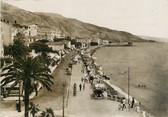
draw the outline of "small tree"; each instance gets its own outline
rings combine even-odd
[[[77,48],[81,48],[82,44],[81,42],[76,42],[75,47]]]
[[[24,36],[23,34],[19,33],[14,37],[14,41],[13,44],[7,45],[9,46],[4,46],[4,55],[7,55],[14,58],[22,57],[23,56],[28,55],[29,51],[29,48],[25,45]]]
[[[34,49],[36,53],[41,52],[41,53],[46,52],[52,52],[52,48],[48,47],[48,45],[44,43],[40,42],[35,42],[31,43],[29,47],[31,48],[29,49]]]
[[[91,42],[90,45],[93,46],[97,46],[99,44],[96,42]]]
[[[72,45],[75,45],[77,41],[74,39],[72,39],[71,42]]]
[[[52,48],[48,47],[48,45],[44,43],[40,42],[35,42],[31,44],[30,43],[30,48],[35,50],[36,53],[40,52],[41,54],[41,55],[37,57],[41,59],[38,59],[45,64],[47,66],[49,66],[51,61],[52,61],[51,57],[47,54],[50,52],[53,52]]]
[[[46,111],[43,111],[41,115],[43,117],[55,117],[54,112],[51,108],[46,108]]]
[[[30,102],[30,105],[29,110],[33,117],[35,117],[35,114],[39,111],[41,110],[37,107],[39,106],[34,104],[35,103]]]

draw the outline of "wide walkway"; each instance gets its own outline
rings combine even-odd
[[[119,103],[118,102],[105,99],[100,100],[92,99],[90,97],[91,92],[92,94],[92,89],[90,88],[90,84],[86,84],[85,89],[86,90],[79,91],[79,85],[81,82],[81,78],[83,75],[83,73],[81,73],[81,69],[82,65],[83,64],[79,63],[78,64],[73,66],[73,69],[71,82],[71,86],[69,98],[69,102],[66,115],[67,115],[70,117],[141,117],[141,115],[133,110],[130,110],[126,109],[123,111],[118,111],[118,107]],[[76,83],[77,83],[77,95],[75,96],[74,97],[72,91],[73,87],[73,84]]]
[[[65,109],[65,113],[66,117],[142,117],[140,114],[132,110],[130,112],[127,108],[123,111],[118,111],[118,102],[105,99],[101,100],[91,99],[90,96],[91,92],[92,94],[92,89],[90,88],[90,84],[86,84],[85,86],[85,90],[79,91],[79,85],[81,82],[81,78],[83,75],[83,73],[81,73],[81,69],[82,65],[83,64],[79,63],[78,64],[73,66],[73,69],[71,79],[71,83],[68,103],[68,107]],[[16,111],[11,111],[3,110],[5,111],[0,111],[0,117],[23,117],[24,115],[24,111],[22,110],[21,114]],[[72,91],[73,87],[73,84],[76,83],[77,83],[77,95],[75,96],[74,97]],[[54,113],[57,115],[62,115],[62,110],[58,111],[59,110],[54,110]]]

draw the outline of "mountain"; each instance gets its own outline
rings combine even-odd
[[[95,25],[83,22],[80,21],[75,19],[69,18],[64,17],[58,14],[48,13],[36,12],[32,12],[21,9],[3,2],[1,2],[1,17],[8,20],[13,23],[15,21],[20,24],[23,25],[37,24],[39,28],[39,30],[54,30],[58,29],[64,34],[68,36],[79,38],[94,38],[109,39],[113,41],[144,41],[143,39],[130,33],[122,31],[118,31],[109,29],[104,27],[100,27]]]
[[[156,37],[147,36],[139,35],[139,37],[140,37],[151,42],[168,42],[168,38]]]

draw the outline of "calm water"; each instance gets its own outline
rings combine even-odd
[[[131,77],[130,84],[131,84],[130,89],[130,94],[140,101],[141,101],[143,108],[147,111],[155,115],[156,116],[161,117],[168,116],[168,90],[167,92],[168,86],[168,44],[166,43],[134,43],[134,47],[104,47],[100,49],[98,49],[94,55],[94,56],[98,58],[96,61],[98,64],[102,66],[104,73],[110,76],[111,78],[111,83],[112,83],[118,86],[126,92],[127,92],[127,79],[128,75],[127,72],[129,66],[130,72],[130,79]],[[138,85],[143,85],[146,87],[138,87]]]

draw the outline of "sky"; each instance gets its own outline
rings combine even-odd
[[[100,26],[105,27],[116,30],[126,31],[136,35],[150,36],[155,37],[167,38],[167,40],[162,40],[164,41],[168,41],[168,5],[168,0],[1,0],[5,2],[26,10],[30,11],[45,12],[57,13],[69,18],[74,18],[84,22],[91,23]]]

